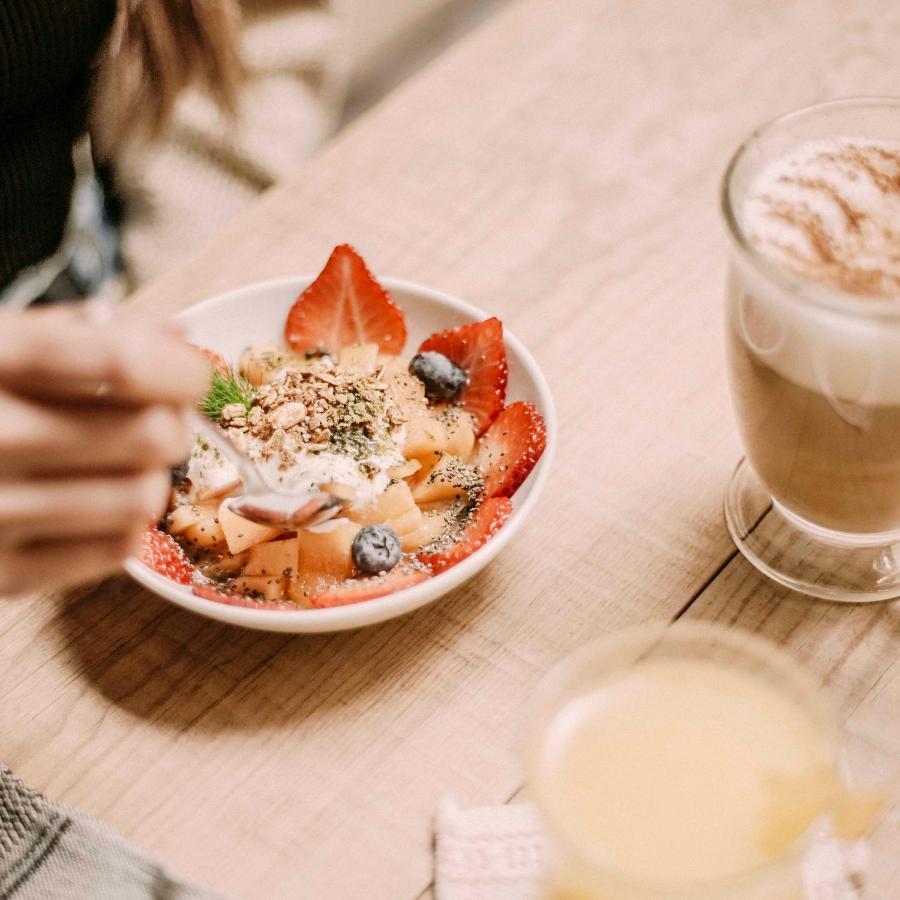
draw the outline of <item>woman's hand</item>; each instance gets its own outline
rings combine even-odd
[[[189,448],[189,434],[184,422],[184,410],[205,392],[209,378],[209,363],[180,340],[168,324],[122,316],[103,326],[91,325],[79,310],[54,310],[0,315],[0,595],[58,587],[101,577],[118,569],[123,558],[137,550],[143,529],[165,511],[170,482],[168,467],[184,460]]]

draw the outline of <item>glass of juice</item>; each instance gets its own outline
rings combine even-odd
[[[539,689],[530,743],[529,782],[550,836],[550,860],[544,897],[561,900],[801,900],[801,863],[815,823],[839,801],[836,724],[813,679],[784,653],[756,636],[720,626],[679,622],[641,627],[604,638],[580,649],[552,670]]]

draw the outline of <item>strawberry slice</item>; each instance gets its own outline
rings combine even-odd
[[[229,592],[221,591],[210,585],[203,585],[197,584],[193,586],[193,595],[212,601],[229,605],[257,609],[286,610],[294,610],[298,608],[296,604],[288,602],[267,601],[257,599],[252,596],[235,592]]]
[[[182,549],[172,537],[154,525],[148,528],[142,536],[142,546],[139,557],[142,562],[159,574],[180,584],[189,585],[193,580],[194,570],[190,561]]]
[[[400,354],[407,338],[403,313],[373,276],[360,256],[351,246],[345,244],[336,247],[322,271],[312,284],[301,294],[288,313],[285,334],[288,345],[295,351],[323,350],[334,352],[345,346],[364,343],[377,343],[382,353]]]
[[[533,404],[519,401],[505,408],[479,441],[476,450],[475,460],[484,475],[484,491],[486,497],[511,496],[526,478],[544,451],[546,444],[546,427],[543,419]]]
[[[464,408],[474,416],[477,434],[483,433],[502,410],[505,400],[508,372],[502,322],[495,317],[484,321],[465,325],[434,334],[421,345],[418,352],[438,351],[465,370],[468,379],[458,398]]]
[[[347,605],[378,598],[411,587],[428,579],[431,573],[423,570],[408,570],[404,571],[395,571],[379,576],[347,580],[335,586],[311,595],[308,599],[314,608],[326,608]]]
[[[220,354],[215,351],[209,349],[189,342],[189,346],[197,350],[208,359],[214,369],[229,377],[233,374],[231,368]]]
[[[470,555],[484,545],[499,530],[512,513],[512,502],[506,497],[486,498],[475,512],[469,524],[459,534],[456,541],[447,548],[419,554],[418,560],[428,566],[437,574],[453,566]]]

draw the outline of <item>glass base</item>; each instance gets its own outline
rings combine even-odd
[[[803,594],[833,601],[855,603],[887,601],[900,597],[900,532],[880,535],[853,535],[830,531],[806,522],[783,508],[770,496],[744,457],[737,465],[729,484],[725,500],[725,518],[730,533],[737,547],[749,562],[774,581]]]

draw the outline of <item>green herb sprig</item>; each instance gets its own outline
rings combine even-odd
[[[219,421],[223,408],[229,404],[240,403],[249,412],[256,392],[254,387],[245,379],[238,375],[228,376],[215,369],[207,395],[199,404],[200,411],[214,421]]]

